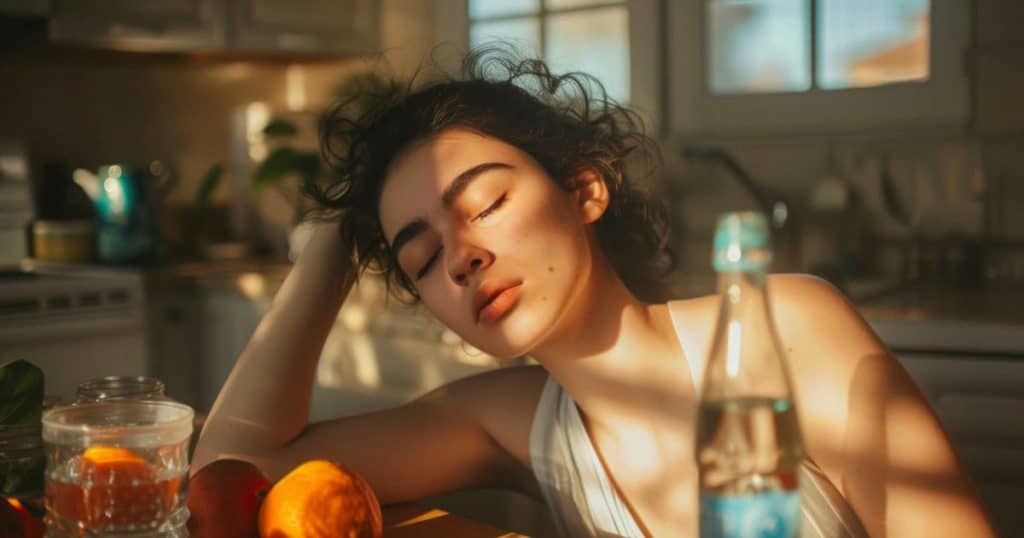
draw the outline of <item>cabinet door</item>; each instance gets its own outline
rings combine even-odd
[[[57,42],[66,42],[125,49],[163,51],[209,50],[223,48],[225,43],[225,0],[102,0],[87,2],[79,0],[51,0],[50,39]]]
[[[379,48],[379,3],[372,0],[231,0],[231,48],[246,51],[275,51],[320,54],[363,54],[376,52]]]
[[[147,288],[147,314],[149,355],[153,374],[165,383],[167,396],[197,408],[200,387],[197,373],[203,362],[197,350],[202,348],[202,326],[200,298],[196,290],[184,287],[163,285]]]
[[[923,353],[898,353],[898,358],[927,398],[938,416],[978,488],[984,502],[1002,535],[1009,536],[1024,536],[1024,514],[1019,508],[1020,500],[1024,498],[1024,357],[978,357]]]

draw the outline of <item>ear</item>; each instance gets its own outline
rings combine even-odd
[[[589,168],[581,171],[574,176],[571,183],[573,187],[574,197],[578,205],[584,224],[590,224],[598,220],[608,208],[610,201],[610,197],[606,182],[601,175],[594,170]]]

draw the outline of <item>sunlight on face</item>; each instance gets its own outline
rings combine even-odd
[[[530,155],[502,141],[462,128],[451,128],[411,147],[394,162],[384,184],[380,204],[381,223],[390,245],[396,250],[400,268],[414,283],[427,307],[442,321],[470,343],[500,358],[524,355],[542,342],[584,287],[591,271],[592,253],[574,195],[560,188]]]

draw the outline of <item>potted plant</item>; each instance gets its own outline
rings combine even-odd
[[[294,259],[311,233],[311,225],[302,219],[311,207],[311,202],[304,194],[307,189],[315,185],[320,186],[336,179],[317,149],[308,149],[300,143],[310,134],[301,130],[299,123],[288,117],[279,115],[271,118],[260,131],[269,148],[266,157],[256,163],[251,178],[250,193],[257,201],[271,190],[285,201],[291,210],[288,238],[289,257]],[[394,88],[391,82],[375,71],[367,70],[350,75],[341,82],[334,92],[335,99],[342,104],[344,112],[351,117],[359,117]],[[209,205],[212,194],[221,181],[224,170],[222,163],[217,163],[206,173],[196,192],[195,205],[198,221],[202,220]],[[322,123],[329,111],[324,110],[316,114],[317,124]]]

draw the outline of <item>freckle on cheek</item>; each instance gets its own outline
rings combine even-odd
[[[554,272],[554,270],[553,266],[549,266],[548,269],[549,272]]]

